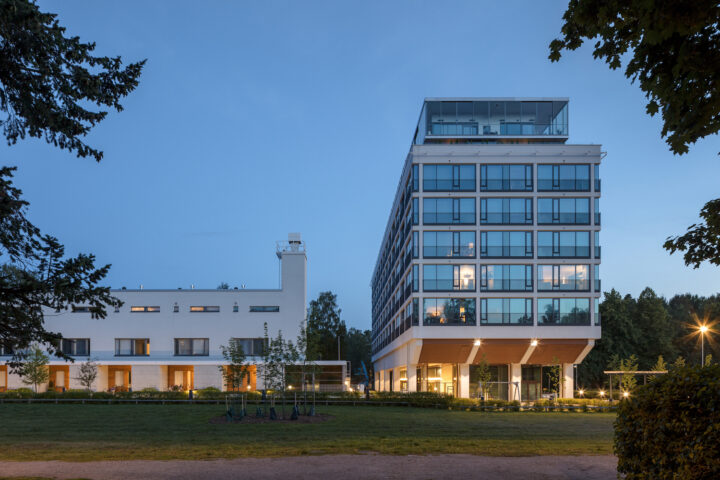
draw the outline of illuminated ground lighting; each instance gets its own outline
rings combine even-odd
[[[629,392],[625,391],[623,393],[623,397],[625,398],[629,397]]]
[[[604,390],[600,390],[599,393],[600,396],[603,397],[604,397],[606,393],[605,392]]]
[[[476,339],[474,342],[474,346],[479,346],[481,345],[481,341],[480,339]]]
[[[584,390],[582,389],[581,388],[578,392],[578,393],[580,396],[584,396]]]
[[[532,339],[530,343],[530,344],[532,347],[536,347],[538,344],[538,340],[536,339]]]

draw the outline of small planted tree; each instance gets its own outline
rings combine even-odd
[[[553,357],[552,361],[553,365],[549,369],[548,375],[549,383],[549,388],[552,394],[554,392],[554,399],[557,400],[560,396],[560,388],[562,376],[560,361],[557,357]]]
[[[492,377],[489,366],[486,359],[486,355],[484,353],[482,359],[478,365],[476,371],[476,376],[479,390],[480,390],[482,399],[485,400],[487,396],[488,385]]]
[[[237,390],[242,387],[244,382],[250,385],[250,369],[246,362],[246,354],[241,344],[234,339],[230,339],[227,346],[220,345],[220,348],[224,359],[229,365],[219,367],[228,390]]]
[[[78,376],[74,378],[87,390],[91,390],[92,385],[96,379],[98,374],[98,368],[92,359],[89,359],[80,365]]]
[[[637,379],[635,373],[638,368],[638,360],[637,356],[633,354],[629,358],[620,360],[619,370],[624,372],[620,378],[620,386],[623,391],[623,395],[634,390],[637,385]]]
[[[25,361],[20,368],[19,373],[22,378],[22,382],[27,385],[33,385],[35,393],[38,393],[38,385],[48,382],[49,378],[49,370],[47,366],[49,358],[41,348],[35,343],[30,349],[25,358]]]

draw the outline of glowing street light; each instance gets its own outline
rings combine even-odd
[[[628,391],[624,391],[623,393],[623,397],[625,398],[629,397],[629,393]]]
[[[606,393],[604,390],[600,390],[599,393],[600,397],[603,398],[604,398],[604,397]]]
[[[581,388],[578,392],[578,393],[582,398],[584,395],[584,390],[582,389]]]
[[[704,342],[705,334],[708,330],[708,329],[707,325],[700,325],[698,329],[700,333],[701,337],[701,366],[705,367],[704,366],[705,357],[704,352]]]

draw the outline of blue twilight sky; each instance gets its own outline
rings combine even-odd
[[[433,2],[417,1],[325,2],[40,1],[42,10],[56,12],[69,33],[97,43],[98,54],[121,55],[127,60],[148,59],[139,88],[124,101],[125,112],[111,114],[86,140],[106,153],[101,163],[79,158],[34,139],[9,147],[0,144],[0,164],[18,166],[17,183],[31,203],[30,219],[66,244],[68,253],[93,252],[101,263],[113,263],[108,282],[112,287],[213,288],[223,281],[252,288],[277,287],[278,273],[274,242],[292,231],[301,231],[309,249],[309,298],[328,288],[337,293],[348,325],[370,328],[370,279],[396,186],[423,100],[427,96],[566,96],[570,98],[570,143],[601,143],[607,155],[602,168],[602,286],[637,295],[647,284],[665,296],[688,291],[706,295],[720,291],[720,268],[707,266],[694,270],[685,267],[680,256],[671,257],[660,247],[666,236],[683,232],[706,201],[720,195],[720,142],[716,136],[697,143],[684,157],[673,157],[659,135],[662,123],[645,115],[643,94],[618,71],[611,71],[584,47],[552,65],[547,58],[549,42],[558,35],[566,2]]]

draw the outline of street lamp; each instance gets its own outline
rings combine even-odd
[[[708,330],[708,328],[706,325],[702,325],[699,327],[699,331],[701,336],[701,366],[705,367],[704,366],[705,357],[704,354],[704,340],[705,334]]]

